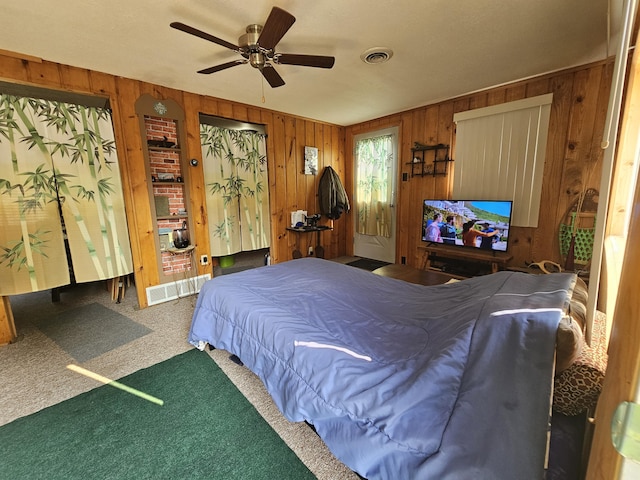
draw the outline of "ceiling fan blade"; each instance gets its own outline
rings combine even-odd
[[[173,22],[169,24],[171,27],[184,32],[198,37],[212,42],[235,51],[239,51],[240,49],[238,46],[214,36],[190,26],[184,24],[180,22]]]
[[[196,73],[209,74],[217,72],[237,65],[241,65],[247,63],[247,60],[236,60],[215,66],[200,70]]]
[[[263,48],[270,50],[274,49],[277,44],[297,19],[295,17],[279,7],[273,7],[258,39],[258,44]]]
[[[305,55],[297,54],[277,54],[274,59],[275,63],[281,64],[305,66],[323,68],[333,68],[336,58],[328,56]]]
[[[275,69],[272,65],[267,64],[260,70],[263,76],[267,81],[273,89],[274,88],[279,87],[285,85],[285,82]]]

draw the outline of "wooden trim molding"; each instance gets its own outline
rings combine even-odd
[[[42,63],[42,59],[39,57],[11,51],[8,50],[0,49],[0,55],[1,55],[28,61],[31,62]]]
[[[17,337],[13,314],[11,309],[9,297],[7,296],[0,297],[2,301],[0,308],[0,346],[8,344],[14,341]]]

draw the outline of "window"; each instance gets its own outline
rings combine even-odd
[[[453,116],[457,124],[456,143],[456,171],[453,188],[453,198],[475,198],[489,200],[514,200],[512,225],[526,227],[537,227],[538,220],[547,135],[552,98],[552,93],[503,104],[459,113]]]

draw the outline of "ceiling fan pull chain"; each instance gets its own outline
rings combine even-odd
[[[264,76],[261,76],[262,95],[262,96],[261,100],[263,104],[267,101],[265,100],[264,87]]]

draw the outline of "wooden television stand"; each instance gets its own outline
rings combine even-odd
[[[423,256],[423,264],[422,268],[425,270],[443,270],[434,266],[433,262],[467,264],[483,264],[490,268],[490,273],[494,273],[505,268],[508,262],[512,259],[512,255],[502,251],[467,248],[433,243],[419,246],[418,248],[424,251]]]

